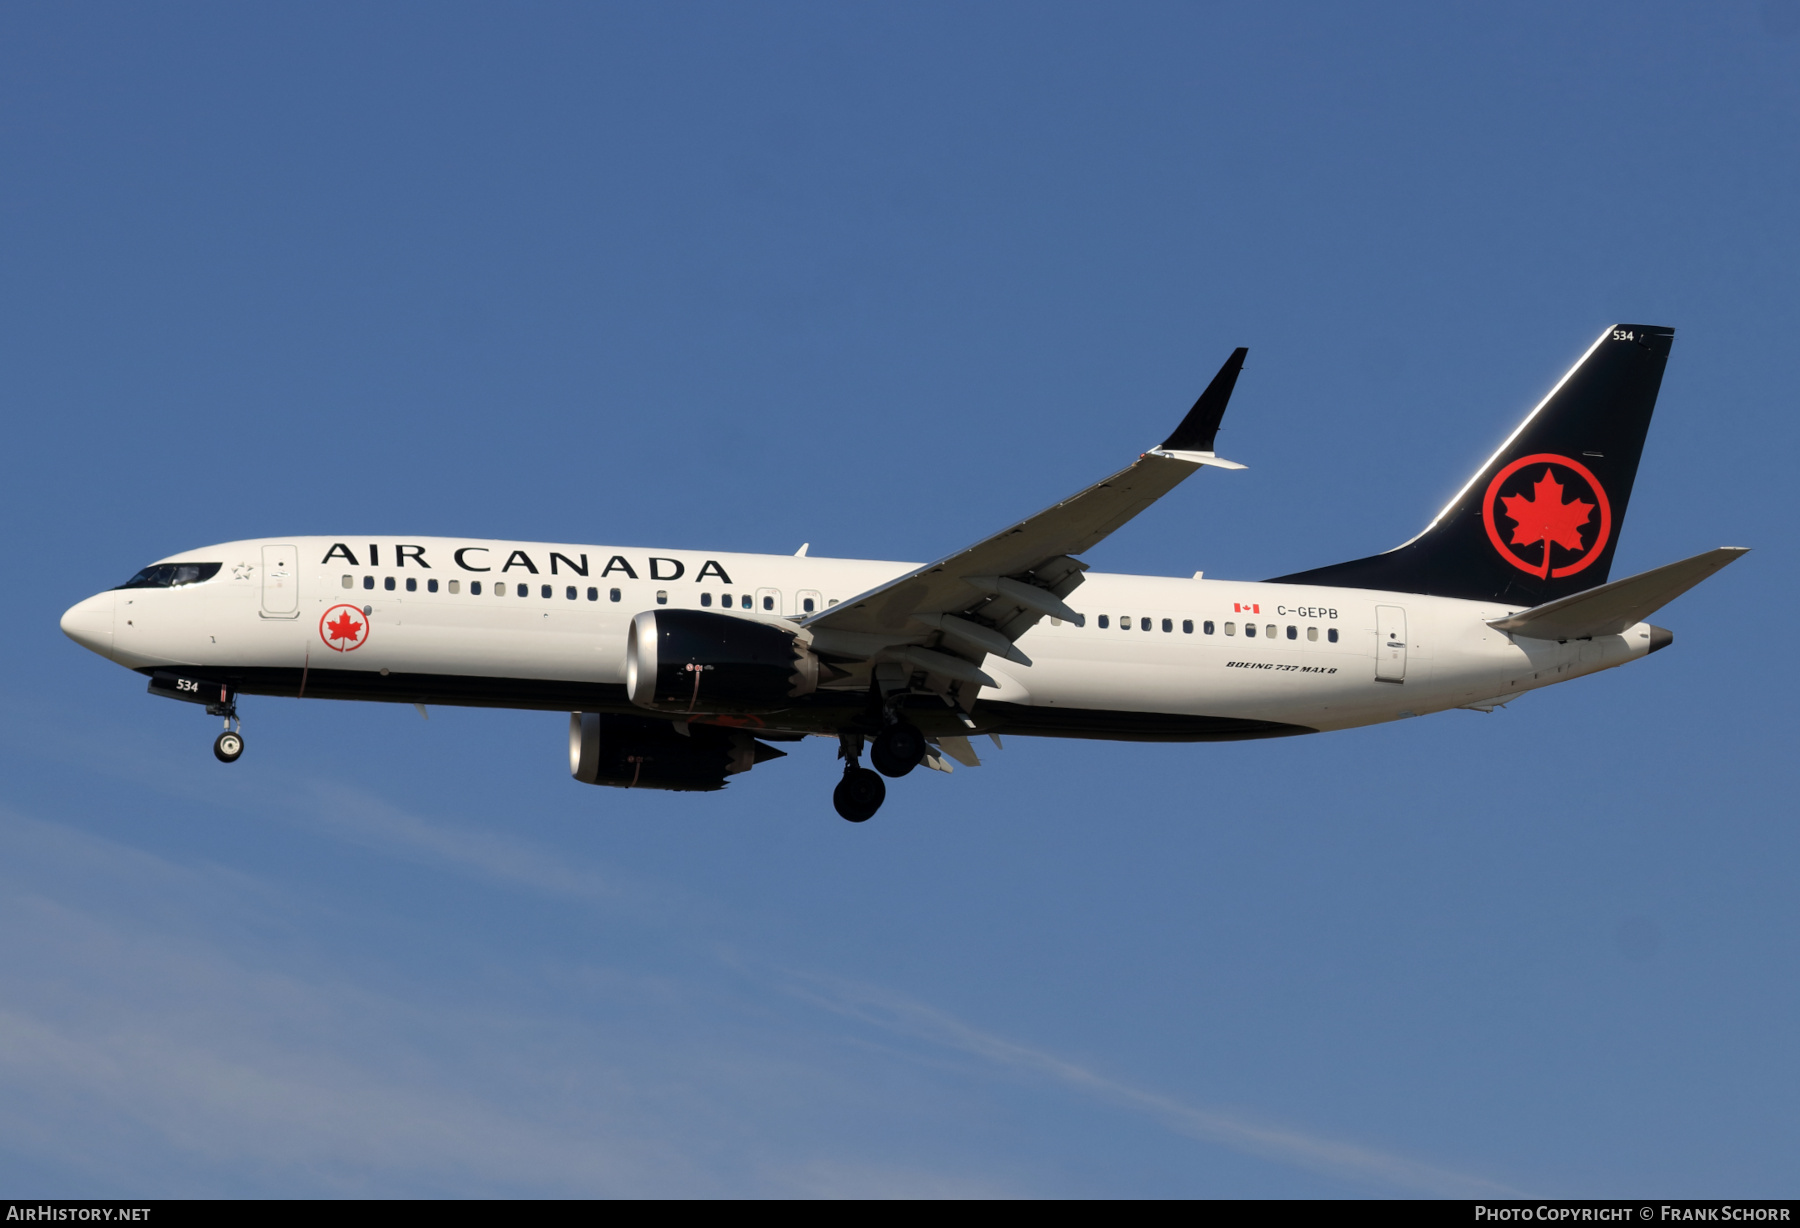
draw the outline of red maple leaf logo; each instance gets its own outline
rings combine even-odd
[[[338,619],[327,624],[327,630],[331,639],[354,641],[358,639],[363,629],[363,625],[352,620],[347,612],[340,615]]]
[[[1574,551],[1583,550],[1581,530],[1590,520],[1595,505],[1578,499],[1564,502],[1564,489],[1547,465],[1543,477],[1534,484],[1531,498],[1520,495],[1502,497],[1506,516],[1516,522],[1510,545],[1527,545],[1542,541],[1544,550],[1541,574],[1547,577],[1550,569],[1552,544]]]

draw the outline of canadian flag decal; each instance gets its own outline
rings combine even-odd
[[[1234,612],[1241,613],[1260,613],[1260,604],[1244,604],[1234,602],[1233,607]]]

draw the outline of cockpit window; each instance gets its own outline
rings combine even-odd
[[[165,588],[194,584],[210,580],[220,571],[222,564],[214,562],[201,563],[182,562],[159,564],[144,568],[119,587],[126,589],[137,588]]]

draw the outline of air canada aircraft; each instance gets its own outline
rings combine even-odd
[[[238,541],[177,553],[67,610],[60,626],[77,643],[147,677],[150,694],[200,705],[225,724],[213,752],[228,764],[244,751],[238,703],[250,695],[568,711],[571,775],[592,786],[710,791],[811,735],[836,739],[845,770],[833,800],[843,819],[867,821],[885,800],[885,777],[979,763],[971,735],[1198,742],[1315,734],[1462,708],[1488,712],[1527,691],[1622,665],[1669,646],[1674,636],[1644,619],[1745,552],[1724,547],[1616,581],[1609,574],[1674,330],[1630,324],[1608,327],[1421,533],[1386,553],[1261,581],[1100,574],[1078,558],[1200,468],[1243,469],[1215,453],[1215,438],[1247,353],[1237,348],[1171,435],[1117,473],[964,549],[927,564],[788,556],[434,537],[294,536]]]

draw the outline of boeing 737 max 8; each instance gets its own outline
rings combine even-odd
[[[833,800],[844,819],[866,821],[886,797],[882,777],[978,762],[970,734],[1184,742],[1270,737],[1350,728],[1461,707],[1489,710],[1523,692],[1638,660],[1673,640],[1646,617],[1744,552],[1726,547],[1614,582],[1608,576],[1674,332],[1665,327],[1609,327],[1418,537],[1384,554],[1254,583],[1093,573],[1079,557],[1201,467],[1242,468],[1214,454],[1214,439],[1246,354],[1236,350],[1171,436],[1124,469],[1038,514],[929,565],[609,546],[372,535],[271,537],[183,551],[70,608],[60,625],[75,642],[148,677],[151,694],[201,704],[225,722],[214,753],[228,764],[241,754],[240,695],[568,710],[571,774],[589,785],[711,791],[811,734],[836,738],[846,768]]]

